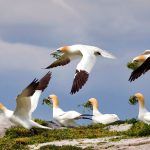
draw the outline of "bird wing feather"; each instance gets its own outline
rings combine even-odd
[[[64,54],[55,61],[47,67],[44,69],[48,69],[60,66],[68,65],[66,64],[70,63],[70,58],[65,54]]]
[[[145,74],[149,69],[150,71],[150,57],[148,57],[145,61],[144,63],[131,73],[129,80],[131,82],[138,78],[143,74]]]
[[[96,61],[96,55],[95,57],[94,52],[92,55],[90,51],[87,51],[81,50],[82,55],[83,55],[81,60],[78,64],[77,66],[75,75],[71,90],[71,92],[69,93],[73,94],[77,92],[84,86],[88,79],[89,74],[93,67]]]

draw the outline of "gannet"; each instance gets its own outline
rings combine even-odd
[[[98,103],[97,99],[93,98],[89,99],[89,101],[93,107],[93,118],[92,116],[93,123],[96,123],[109,124],[117,121],[120,120],[118,116],[115,114],[102,114],[98,109]]]
[[[131,102],[130,100],[130,103],[132,104],[135,104],[138,102],[139,104],[139,109],[138,120],[143,121],[145,123],[150,124],[150,112],[145,108],[144,97],[141,93],[137,93],[129,99],[132,100],[134,102],[132,103]]]
[[[52,56],[57,59],[57,60],[52,63],[52,64],[45,68],[48,69],[53,68],[59,66],[63,66],[67,64],[71,61],[77,58],[81,58],[81,60],[78,64],[76,68],[74,79],[71,90],[70,94],[74,94],[79,91],[86,82],[88,80],[89,74],[91,71],[96,61],[96,57],[98,56],[107,57],[105,58],[110,58],[114,59],[115,57],[111,54],[106,51],[101,49],[97,47],[86,45],[74,45],[70,46],[66,46],[58,48],[57,50],[51,53]]]
[[[59,101],[57,96],[55,95],[49,95],[47,99],[53,104],[53,118],[56,123],[61,127],[76,127],[78,126],[75,121],[75,120],[82,119],[88,119],[92,120],[86,116],[91,116],[93,115],[83,114],[82,114],[76,111],[70,110],[72,111],[63,111],[59,106]]]
[[[16,99],[16,108],[14,111],[7,109],[1,102],[0,105],[0,109],[8,119],[12,122],[16,124],[24,127],[25,128],[29,129],[32,127],[36,127],[50,129],[50,128],[43,126],[37,123],[32,120],[32,114],[35,110],[38,104],[39,98],[41,94],[45,89],[48,85],[49,82],[51,78],[51,73],[49,72],[40,80],[35,79],[21,92],[22,93],[18,95]]]
[[[138,78],[139,77],[143,74],[145,74],[149,69],[150,71],[150,50],[145,50],[144,53],[143,53],[140,55],[134,58],[132,61],[134,63],[138,66],[138,68],[132,72],[130,77],[129,80],[131,82]]]

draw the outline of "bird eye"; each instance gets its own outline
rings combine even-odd
[[[57,49],[57,52],[61,52],[61,50],[59,49]]]
[[[134,60],[135,63],[138,63],[140,61],[138,60]]]

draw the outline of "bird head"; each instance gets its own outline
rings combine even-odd
[[[129,102],[130,104],[135,105],[138,101],[142,107],[143,105],[144,107],[144,98],[143,94],[139,93],[138,93],[134,94],[134,95],[130,97]]]
[[[61,47],[56,51],[59,51],[63,53],[65,53],[69,52],[69,48],[70,50],[69,46],[63,46],[65,47]]]
[[[58,98],[56,95],[52,94],[53,95],[49,95],[47,99],[53,104],[53,107],[58,107],[59,103]]]
[[[93,108],[98,109],[98,102],[96,98],[90,98],[89,101],[93,107]]]
[[[132,60],[132,63],[135,63],[138,67],[142,65],[145,61],[147,58],[147,56],[145,55],[141,55],[136,57]]]

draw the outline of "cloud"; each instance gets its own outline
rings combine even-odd
[[[46,67],[50,58],[49,55],[50,51],[51,50],[43,47],[40,47],[26,44],[16,43],[15,44],[6,42],[1,40],[0,41],[0,65],[1,71],[19,70],[23,70],[30,71],[28,70],[36,71],[40,69],[41,68]]]
[[[149,16],[150,10],[148,7],[150,4],[149,0],[143,0],[142,2],[139,0],[135,1],[135,0],[130,1],[130,0],[125,1],[115,0],[105,1],[103,0],[92,2],[89,0],[67,0],[63,1],[53,0],[45,0],[44,3],[40,0],[32,0],[22,1],[16,0],[12,1],[8,0],[4,1],[0,0],[0,37],[4,40],[11,42],[15,42],[26,43],[41,46],[45,46],[49,47],[58,45],[58,47],[64,45],[80,43],[88,44],[107,47],[105,46],[116,47],[121,48],[126,46],[134,48],[142,47],[147,48],[149,45],[148,37],[150,36],[150,29],[149,31],[150,23]]]
[[[40,69],[45,67],[54,60],[49,57],[50,49],[55,49],[64,45],[68,45],[81,43],[98,46],[111,52],[119,58],[115,60],[102,59],[98,58],[96,65],[91,73],[87,83],[80,92],[73,96],[69,94],[73,79],[76,66],[78,61],[73,62],[66,66],[53,69],[53,76],[49,87],[43,94],[43,96],[53,93],[57,94],[60,98],[61,107],[67,110],[71,108],[76,110],[76,106],[84,102],[91,97],[95,97],[99,99],[100,103],[100,110],[105,113],[118,113],[121,118],[133,117],[137,115],[136,107],[131,107],[128,103],[129,96],[138,91],[142,92],[148,100],[149,79],[149,73],[147,73],[136,81],[129,84],[128,79],[131,71],[126,68],[126,63],[145,49],[149,49],[150,25],[150,19],[149,21],[150,8],[149,10],[150,0],[128,0],[124,1],[116,0],[101,0],[97,1],[85,0],[65,0],[61,1],[57,0],[45,0],[44,2],[41,0],[28,0],[24,1],[16,0],[0,0],[0,69],[2,81],[0,85],[1,93],[1,100],[5,99],[7,100],[6,104],[12,108],[12,103],[14,102],[8,100],[17,95],[18,91],[22,90],[33,78],[40,77],[48,71]],[[38,117],[48,118],[49,117],[44,115],[50,112],[44,107],[39,105],[35,114]],[[147,101],[149,107],[150,103]]]

